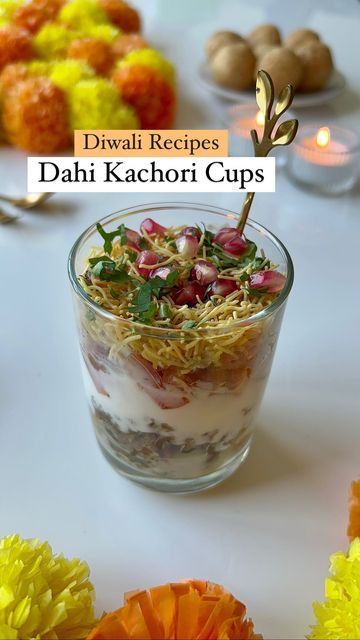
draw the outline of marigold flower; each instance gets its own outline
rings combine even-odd
[[[141,65],[132,65],[115,69],[112,76],[112,81],[119,91],[124,101],[135,109],[140,119],[140,125],[142,129],[163,129],[170,128],[173,123],[175,111],[175,93],[173,87],[165,80],[160,72],[156,68],[148,67]]]
[[[24,30],[16,26],[0,26],[0,70],[9,63],[29,60],[33,55],[33,50],[29,34]]]
[[[121,58],[125,56],[132,51],[149,47],[149,46],[145,39],[141,35],[136,33],[130,34],[123,34],[119,36],[116,40],[113,45],[113,51],[116,58]]]
[[[254,634],[252,621],[245,618],[246,607],[220,586],[209,582],[192,580],[179,583],[172,583],[150,589],[126,594],[124,606],[104,617],[90,634],[88,640],[132,640],[143,638],[150,640],[168,639],[191,640],[195,638],[199,640],[233,640],[261,639],[262,636]]]
[[[63,0],[31,0],[24,3],[19,6],[14,13],[13,18],[14,23],[32,33],[36,33],[42,25],[55,19],[63,3]]]
[[[105,11],[112,23],[118,27],[123,31],[128,33],[141,31],[141,21],[139,13],[124,0],[99,0],[99,3]]]
[[[53,84],[66,92],[70,91],[79,81],[94,77],[94,73],[93,69],[83,62],[75,60],[62,60],[53,63],[50,67],[49,77]]]
[[[312,631],[309,640],[353,640],[360,637],[360,539],[354,539],[346,555],[341,552],[336,553],[330,557],[330,570],[331,576],[325,581],[325,601],[321,603],[314,603],[314,612],[318,623],[311,627]]]
[[[360,538],[360,477],[359,480],[352,482],[350,491],[349,514],[349,522],[347,531],[350,541],[358,537]]]
[[[120,99],[116,90],[108,80],[100,78],[93,78],[95,79],[83,80],[77,83],[69,94],[69,104],[71,123],[72,129],[137,129],[139,124],[135,113],[131,108],[123,104]]]
[[[17,83],[4,95],[2,119],[4,132],[9,142],[24,150],[39,153],[52,153],[67,148],[70,143],[70,134],[68,122],[68,112],[65,94],[47,78],[39,76],[40,77],[30,77]]]
[[[95,0],[73,0],[64,5],[59,14],[58,18],[60,22],[72,28],[81,30],[89,25],[104,24],[108,23],[109,21],[106,13]]]
[[[36,539],[23,540],[18,534],[1,539],[0,544],[0,638],[8,640],[51,640],[79,640],[86,637],[95,622],[93,608],[93,585],[88,581],[89,571],[87,564],[77,559],[68,560],[61,556],[54,556],[48,543],[43,543]]]
[[[11,20],[14,13],[21,2],[21,0],[1,0],[0,9],[0,19],[1,23],[7,23]]]
[[[48,60],[61,58],[65,53],[70,43],[76,36],[69,30],[65,26],[54,23],[46,23],[36,34],[33,39],[34,46],[37,53],[41,58]]]
[[[16,83],[25,79],[29,76],[29,73],[26,65],[22,63],[16,63],[12,64],[9,64],[4,67],[0,74],[0,94],[5,95],[7,91],[17,84]]]
[[[83,61],[89,65],[99,74],[107,74],[113,63],[113,54],[110,45],[100,39],[92,38],[81,38],[73,41],[70,45],[67,51],[67,57]]]
[[[114,26],[109,24],[99,24],[97,25],[89,25],[80,32],[81,37],[89,37],[98,39],[103,41],[110,45],[114,43],[120,35],[121,31]]]
[[[168,82],[172,85],[175,83],[175,70],[173,65],[162,54],[155,50],[150,48],[145,49],[139,49],[131,52],[118,62],[117,67],[120,68],[127,65],[138,65],[147,66],[158,70]]]

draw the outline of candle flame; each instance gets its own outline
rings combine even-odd
[[[316,138],[316,142],[319,147],[324,148],[328,146],[330,141],[330,129],[327,127],[323,127],[318,130]]]
[[[260,111],[258,111],[256,115],[255,121],[258,126],[264,126],[265,122],[265,118],[264,114]]]

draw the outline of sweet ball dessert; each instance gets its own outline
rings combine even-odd
[[[248,42],[254,47],[259,44],[265,44],[279,45],[281,42],[281,37],[279,29],[275,25],[269,24],[263,24],[265,25],[260,25],[252,30],[249,34],[247,38]]]
[[[273,81],[275,93],[277,95],[286,84],[290,84],[296,89],[302,80],[303,70],[301,62],[295,53],[289,49],[281,46],[270,49],[258,62],[257,65],[258,69],[262,69],[268,72]]]
[[[320,38],[317,32],[307,28],[300,28],[302,29],[297,29],[289,33],[284,40],[284,46],[288,47],[288,48],[296,50],[297,47],[302,46],[304,42],[311,41],[315,41],[319,42]]]
[[[283,39],[277,26],[272,24],[263,24],[257,26],[245,37],[233,31],[222,31],[214,33],[208,40],[206,44],[206,51],[210,74],[215,82],[230,89],[241,91],[250,89],[254,83],[258,69],[262,69],[268,72],[273,80],[276,94],[287,84],[292,84],[297,91],[307,93],[319,91],[325,87],[331,76],[334,66],[330,48],[322,42],[319,34],[310,28],[299,28],[291,32]]]
[[[223,47],[232,44],[236,44],[245,42],[244,38],[238,34],[234,32],[230,31],[221,31],[215,33],[211,35],[206,44],[206,53],[209,61],[215,53]]]
[[[224,86],[235,89],[242,90],[247,89],[252,82],[254,74],[256,58],[248,45],[244,43],[237,43],[224,46],[215,53],[211,59],[210,64],[213,76],[216,82]]]
[[[328,46],[319,41],[313,40],[307,40],[301,47],[296,48],[296,55],[303,67],[303,74],[299,89],[303,92],[309,93],[321,90],[327,83],[332,73],[334,66],[331,52]]]

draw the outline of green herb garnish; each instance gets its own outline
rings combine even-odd
[[[150,279],[146,282],[138,287],[133,299],[133,305],[129,309],[129,313],[142,314],[148,311],[152,300],[153,295],[157,298],[159,297],[160,293],[163,289],[171,288],[177,280],[179,275],[177,271],[174,271],[169,273],[166,279],[163,279],[158,276]]]
[[[169,305],[163,302],[161,302],[159,308],[159,314],[158,312],[159,319],[170,319],[172,316],[171,311]]]
[[[126,232],[126,228],[124,224],[119,225],[114,231],[110,232],[106,232],[100,223],[97,223],[96,227],[99,233],[104,240],[104,245],[103,245],[105,253],[110,255],[113,247],[113,240],[117,237],[119,237],[121,245],[126,244],[127,240]]]
[[[121,283],[132,282],[139,282],[128,274],[124,266],[117,267],[116,262],[108,258],[108,256],[105,260],[103,255],[102,259],[98,259],[94,258],[95,264],[91,266],[91,270],[94,276],[104,281]]]
[[[245,287],[246,292],[250,295],[254,297],[261,297],[261,295],[268,293],[268,288],[255,289],[250,287]]]

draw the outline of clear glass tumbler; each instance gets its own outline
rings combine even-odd
[[[293,265],[287,250],[275,236],[254,221],[249,221],[244,234],[256,244],[287,278],[283,290],[271,305],[247,319],[236,319],[227,327],[190,330],[151,327],[124,320],[103,309],[87,296],[79,280],[91,247],[101,243],[95,223],[83,233],[72,248],[69,259],[69,275],[73,290],[79,333],[83,376],[92,419],[99,445],[105,457],[118,472],[134,481],[162,491],[183,493],[202,490],[219,483],[231,474],[247,456],[252,439],[254,421],[269,375],[286,301],[293,283]],[[212,206],[182,203],[162,203],[141,206],[112,214],[99,221],[108,232],[123,223],[137,231],[144,218],[151,217],[164,226],[206,224],[211,231],[236,222],[238,215]]]

